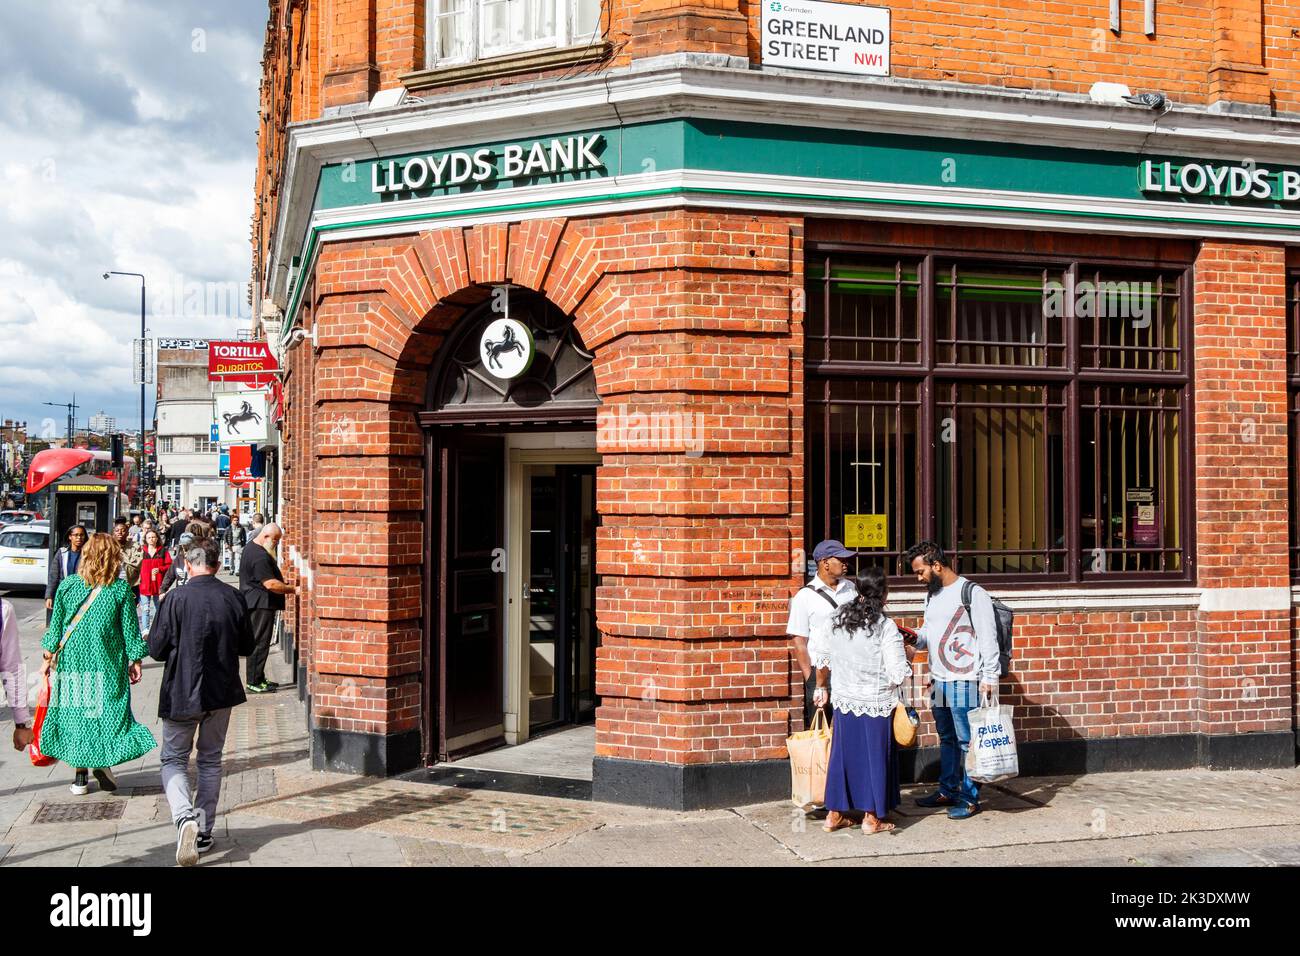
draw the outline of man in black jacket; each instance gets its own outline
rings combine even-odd
[[[247,690],[252,693],[271,693],[279,686],[265,678],[265,667],[273,634],[276,614],[285,608],[285,596],[295,594],[295,587],[284,583],[275,555],[282,531],[275,523],[265,524],[254,541],[247,545],[241,558],[239,579],[241,592],[249,609],[251,624],[255,639],[255,648],[249,656],[247,664]]]
[[[174,548],[179,542],[180,536],[187,531],[187,526],[190,520],[190,512],[186,509],[182,509],[174,519],[167,532],[166,544],[169,549]]]
[[[185,558],[189,582],[160,604],[158,616],[148,636],[150,657],[166,663],[158,703],[164,734],[161,756],[162,782],[178,832],[177,863],[188,867],[212,846],[212,829],[222,781],[222,755],[231,709],[247,700],[239,675],[239,656],[251,653],[254,643],[245,603],[237,591],[214,576],[221,563],[217,542],[202,537],[191,542]],[[197,736],[198,785],[195,800],[191,799],[187,765]]]

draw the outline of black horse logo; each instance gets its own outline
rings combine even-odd
[[[242,422],[255,421],[260,424],[262,420],[262,416],[253,410],[250,402],[244,400],[241,404],[241,410],[239,414],[224,413],[223,417],[227,431],[232,434],[239,434],[237,425]]]
[[[487,352],[488,363],[489,367],[501,368],[499,357],[504,354],[514,352],[521,356],[525,355],[525,349],[523,343],[516,338],[512,326],[506,325],[504,329],[504,337],[499,343],[491,339],[484,340],[484,346]]]

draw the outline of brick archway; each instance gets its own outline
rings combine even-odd
[[[291,353],[290,433],[300,437],[286,484],[289,542],[314,570],[315,584],[294,609],[313,705],[315,764],[378,774],[408,768],[419,756],[422,503],[426,494],[418,413],[432,362],[454,322],[500,282],[536,290],[569,314],[594,359],[598,392],[597,449],[600,453],[597,616],[604,642],[598,660],[597,763],[606,765],[604,798],[644,802],[646,785],[678,793],[654,801],[690,803],[703,797],[680,796],[699,768],[718,767],[743,777],[782,758],[784,738],[802,719],[793,704],[799,690],[784,638],[784,600],[799,579],[795,564],[802,533],[802,315],[791,309],[802,286],[802,225],[783,217],[678,210],[587,219],[549,219],[437,229],[407,238],[331,243],[319,255],[303,321],[316,328],[316,347]]]

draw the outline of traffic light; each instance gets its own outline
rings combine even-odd
[[[118,433],[113,433],[110,439],[110,454],[112,466],[115,471],[120,475],[122,470],[124,461],[124,443],[122,434]]]

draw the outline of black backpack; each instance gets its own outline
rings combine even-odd
[[[994,611],[996,632],[999,651],[1000,677],[1005,679],[1009,674],[1012,655],[1012,635],[1014,616],[1014,611],[997,598],[990,595]],[[976,584],[968,579],[963,586],[961,598],[973,630],[973,617],[971,613],[971,598]]]

